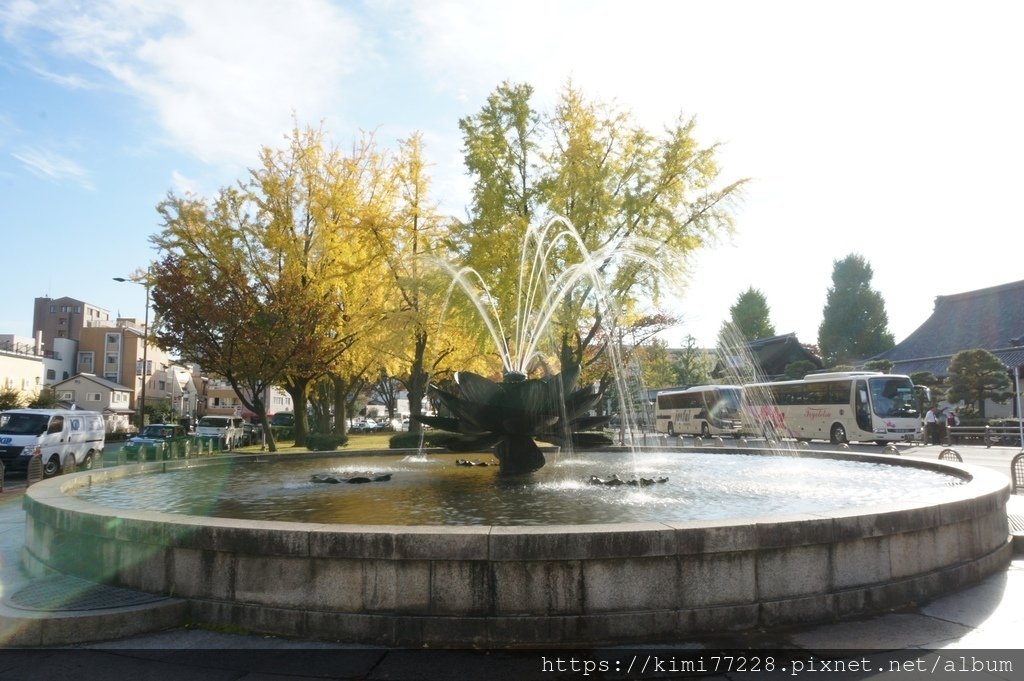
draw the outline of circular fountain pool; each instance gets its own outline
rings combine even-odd
[[[457,465],[466,455],[440,454],[325,459],[239,461],[233,466],[169,471],[156,482],[150,477],[125,478],[79,491],[79,498],[114,508],[242,519],[366,525],[552,525],[679,521],[713,521],[786,513],[833,513],[848,509],[889,503],[893,498],[920,503],[937,501],[968,478],[953,472],[846,459],[653,451],[635,457],[623,452],[596,452],[550,457],[549,465],[529,476],[496,479],[494,467]],[[367,484],[326,484],[313,480],[321,475],[336,480],[387,476],[387,481]],[[650,483],[640,487],[628,484],[639,479]],[[489,456],[469,460],[487,464]]]
[[[638,454],[636,473],[626,459],[585,456],[554,459],[528,483],[495,479],[495,469],[452,467],[441,454],[414,461],[392,456],[354,459],[329,455],[291,458],[282,467],[279,456],[228,457],[143,464],[85,472],[33,485],[26,494],[26,565],[33,571],[52,569],[108,583],[187,599],[192,620],[277,634],[403,646],[583,645],[648,641],[679,641],[696,634],[826,620],[890,609],[948,592],[1004,567],[1010,558],[1005,507],[1009,489],[1005,477],[977,467],[895,457],[800,451],[798,456],[760,456],[748,450],[685,453],[660,450]],[[393,471],[392,481],[359,485],[310,483],[313,473],[366,470]],[[667,475],[670,481],[637,490],[588,485],[589,475]],[[696,492],[724,493],[733,495],[715,502],[729,509],[711,516]],[[261,505],[276,509],[290,505],[288,519],[248,516]],[[522,509],[547,507],[555,497],[569,500],[546,518]],[[704,466],[724,472],[718,483],[698,472]],[[790,491],[768,502],[766,486]],[[355,515],[333,514],[346,505]],[[333,502],[319,508],[315,496]]]

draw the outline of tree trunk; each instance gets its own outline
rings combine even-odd
[[[422,402],[425,395],[429,378],[424,369],[425,350],[427,343],[427,334],[422,331],[417,331],[415,338],[414,358],[410,370],[409,379],[407,385],[409,409],[410,411],[409,432],[418,432],[422,430],[422,426],[414,417],[422,414]]]
[[[290,378],[285,387],[293,400],[295,421],[294,428],[294,446],[299,447],[306,445],[306,436],[308,432],[307,405],[307,397],[310,380],[305,378]]]
[[[346,387],[345,383],[341,377],[335,375],[331,375],[331,379],[334,393],[334,433],[341,435],[347,433],[348,418],[347,414]]]

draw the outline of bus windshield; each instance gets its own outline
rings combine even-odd
[[[874,414],[882,418],[905,417],[914,417],[919,414],[915,406],[913,385],[909,378],[902,376],[881,376],[870,378],[868,382],[871,394],[872,407]]]

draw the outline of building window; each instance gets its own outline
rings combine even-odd
[[[115,373],[109,373],[109,372],[104,374],[104,378],[111,381],[116,382],[117,380],[117,374]]]
[[[74,312],[80,314],[82,313],[82,309],[81,306],[76,306],[78,305],[74,306]]]
[[[61,391],[58,399],[73,401],[74,399],[74,391]]]
[[[49,380],[55,380],[56,376],[56,373],[54,369],[48,369],[46,373],[46,379]]]
[[[107,344],[117,344],[119,340],[120,336],[118,334],[108,333],[106,339]]]
[[[57,306],[55,305],[51,305],[50,308],[50,312],[51,314],[55,314],[57,311]]]
[[[87,373],[94,373],[94,352],[80,352],[78,356],[78,368],[80,372]]]
[[[97,402],[101,401],[101,393],[86,393],[86,401]]]
[[[158,390],[162,391],[166,391],[166,382],[164,381],[158,381]]]

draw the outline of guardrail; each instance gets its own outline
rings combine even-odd
[[[955,426],[947,428],[947,436],[951,444],[958,444],[963,442],[978,441],[983,442],[987,448],[994,445],[1021,446],[1020,430],[1018,426]]]

